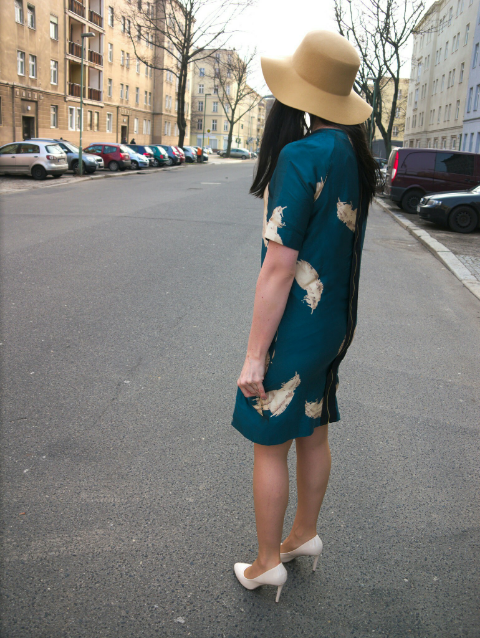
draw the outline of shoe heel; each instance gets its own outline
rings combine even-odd
[[[320,556],[320,554],[319,554],[315,556],[313,564],[313,571],[315,571],[317,566],[318,560]]]
[[[281,585],[279,585],[277,589],[276,600],[276,601],[278,604],[279,600],[283,586],[283,584]]]

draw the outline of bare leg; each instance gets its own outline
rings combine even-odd
[[[269,446],[254,444],[254,459],[253,486],[258,544],[258,557],[251,566],[245,570],[245,577],[253,578],[274,567],[280,563],[280,544],[282,535],[285,511],[288,503],[289,487],[289,479],[287,461],[288,452],[292,442],[291,440],[279,445]]]
[[[312,538],[317,534],[317,521],[320,509],[327,487],[331,465],[331,458],[328,440],[328,425],[315,427],[314,433],[307,437],[300,437],[296,439],[297,466],[297,492],[298,502],[296,514],[290,534],[281,545],[281,552],[287,552],[295,549]]]

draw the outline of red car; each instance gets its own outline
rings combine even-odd
[[[186,160],[184,151],[183,150],[183,149],[177,146],[173,146],[174,152],[176,152],[178,155],[180,160],[180,164],[185,163]]]
[[[118,170],[123,171],[131,167],[131,159],[127,148],[121,144],[115,143],[95,143],[82,150],[87,153],[97,155],[103,158],[105,167],[114,172]]]

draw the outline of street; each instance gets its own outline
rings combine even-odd
[[[187,635],[196,638],[356,638],[365,637],[472,638],[480,636],[478,607],[479,515],[480,303],[433,255],[375,205],[370,212],[364,249],[356,337],[340,370],[339,404],[342,421],[331,425],[332,474],[317,528],[325,547],[315,574],[308,559],[298,559],[287,566],[288,578],[278,605],[271,586],[247,592],[233,576],[234,561],[251,562],[257,554],[252,489],[253,446],[230,425],[238,376],[245,353],[260,258],[263,203],[248,195],[254,163],[242,162],[79,183],[7,194],[2,197],[2,421],[3,569],[2,638],[168,638]],[[288,533],[295,511],[295,446],[289,454],[291,488],[284,533]]]

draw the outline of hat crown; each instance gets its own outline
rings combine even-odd
[[[358,53],[349,41],[339,34],[322,30],[308,32],[295,52],[292,60],[295,71],[308,83],[324,91],[335,95],[346,96],[350,94],[360,65],[360,59]]]

